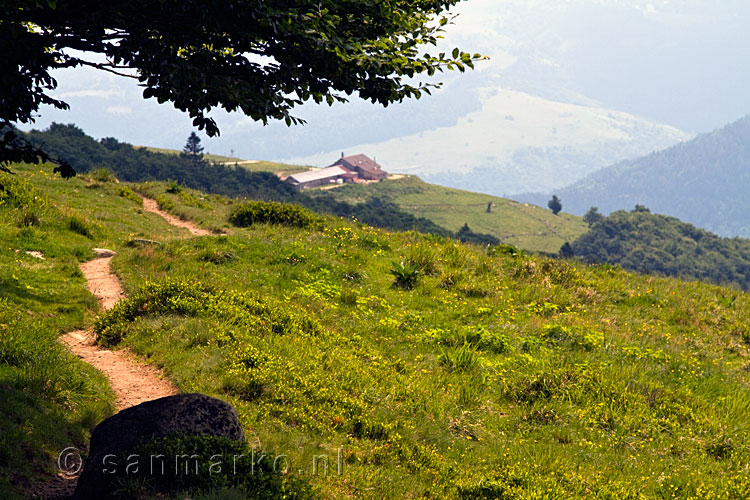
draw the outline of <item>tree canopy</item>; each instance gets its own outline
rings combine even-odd
[[[554,215],[557,215],[562,209],[562,205],[561,200],[556,196],[558,195],[553,195],[551,199],[548,202],[548,208],[552,211]]]
[[[184,147],[183,148],[182,154],[187,155],[193,159],[203,159],[203,154],[204,148],[200,144],[201,141],[198,135],[193,131],[188,138]]]
[[[212,137],[220,131],[208,112],[217,107],[240,112],[264,124],[270,119],[283,119],[288,124],[303,122],[291,113],[294,107],[308,100],[332,104],[354,93],[367,100],[385,105],[412,97],[417,98],[439,84],[412,81],[411,77],[422,74],[430,76],[447,68],[463,71],[482,56],[455,49],[450,53],[430,54],[423,49],[436,44],[444,27],[452,20],[449,9],[461,0],[229,0],[218,2],[203,0],[174,0],[98,2],[79,0],[4,0],[0,6],[0,44],[4,49],[0,64],[0,127],[33,120],[35,113],[43,103],[67,110],[67,104],[49,93],[57,87],[51,72],[56,69],[89,66],[138,80],[143,89],[143,97],[169,103],[192,116],[194,125]],[[11,146],[4,141],[0,150],[0,162],[8,160],[4,153]]]
[[[750,240],[737,238],[723,238],[672,217],[652,213],[639,204],[632,212],[616,211],[594,224],[590,230],[572,243],[571,249],[578,258],[591,263],[606,263],[619,265],[628,270],[678,277],[682,279],[702,280],[724,285],[735,284],[746,290],[750,289]]]
[[[589,209],[583,217],[583,221],[587,223],[589,228],[598,222],[604,219],[604,215],[599,212],[597,206],[593,206],[589,208]]]

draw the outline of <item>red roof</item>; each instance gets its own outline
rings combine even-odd
[[[332,165],[342,165],[347,168],[355,170],[363,170],[374,173],[379,173],[383,172],[381,166],[364,154],[360,154],[343,157]]]

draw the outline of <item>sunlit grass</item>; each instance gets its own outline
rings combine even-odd
[[[193,238],[140,209],[120,184],[83,179],[66,182],[36,174],[30,180],[54,203],[64,203],[92,226],[91,238],[66,228],[65,224],[18,226],[19,207],[7,210],[5,259],[22,258],[29,267],[22,276],[7,266],[3,273],[39,289],[23,307],[48,311],[68,294],[74,307],[56,327],[90,324],[95,307],[75,272],[77,260],[89,258],[91,245],[112,246],[118,253],[113,262],[137,313],[99,317],[110,329],[107,337],[159,364],[182,391],[198,391],[226,399],[236,406],[250,444],[284,453],[323,498],[704,499],[746,499],[749,495],[747,431],[750,424],[750,372],[748,334],[750,303],[746,294],[708,285],[635,275],[613,268],[537,257],[506,247],[488,250],[416,233],[392,233],[321,215],[322,223],[305,228],[259,223],[243,229],[230,224],[229,215],[239,202],[186,189],[170,195],[164,183],[141,184],[133,189],[168,201],[172,212],[228,234]],[[36,249],[66,256],[54,267],[14,254],[10,248]],[[394,286],[394,262],[419,272],[411,287]],[[321,453],[330,457],[330,475],[312,477],[309,464]],[[158,240],[160,245],[126,244],[136,237]],[[34,276],[46,276],[50,285],[35,285]],[[334,465],[341,452],[342,475]],[[43,210],[36,211],[41,221],[49,220]]]

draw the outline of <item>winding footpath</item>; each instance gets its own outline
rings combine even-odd
[[[59,339],[71,352],[104,374],[116,395],[116,407],[117,411],[151,400],[179,393],[176,388],[159,369],[146,363],[143,359],[126,349],[112,351],[96,345],[96,337],[91,330],[78,330],[62,335]],[[95,248],[96,258],[79,266],[86,280],[88,289],[98,300],[102,309],[107,311],[126,295],[118,278],[111,270],[110,261],[115,254],[112,250]],[[61,473],[51,481],[41,485],[39,489],[32,493],[32,497],[51,498],[68,498],[75,489],[77,478]],[[156,201],[148,198],[144,198],[144,210],[158,214],[172,225],[186,229],[196,236],[210,235],[210,232],[188,221],[181,220],[159,209]]]
[[[91,331],[78,330],[63,335],[60,339],[71,352],[106,375],[112,388],[116,394],[116,407],[118,411],[160,397],[176,394],[177,390],[167,380],[158,369],[147,365],[127,350],[112,351],[95,345],[96,338]],[[110,262],[115,252],[104,249],[94,249],[97,254],[95,259],[80,266],[92,294],[96,296],[103,310],[109,309],[119,300],[125,296],[118,278],[110,271]]]
[[[157,368],[150,366],[126,349],[112,351],[96,345],[96,339],[92,331],[77,330],[63,335],[60,339],[73,353],[106,375],[117,397],[116,404],[117,411],[151,400],[178,393],[176,389]],[[110,262],[115,252],[105,249],[94,249],[97,255],[95,259],[81,264],[80,268],[86,280],[89,290],[98,299],[102,309],[107,310],[114,306],[125,295],[119,280],[110,268]],[[159,209],[156,201],[145,197],[143,201],[144,210],[158,214],[171,224],[189,230],[193,235],[200,236],[210,235],[210,232],[188,221],[181,220]]]
[[[157,214],[164,218],[169,223],[174,226],[183,228],[189,230],[194,236],[205,236],[213,234],[209,231],[199,227],[189,221],[182,220],[158,208],[158,204],[155,200],[147,198],[143,198],[143,202],[144,210]]]

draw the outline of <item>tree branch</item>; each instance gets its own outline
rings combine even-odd
[[[91,67],[111,73],[120,76],[134,79],[138,80],[138,76],[117,71],[112,68],[118,68],[123,69],[130,68],[127,66],[117,66],[109,64],[99,63],[95,63],[88,61],[80,59],[75,58],[70,60],[76,64],[85,65]]]

